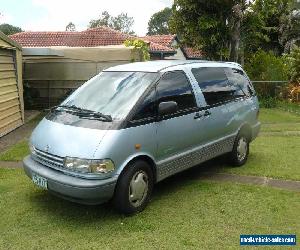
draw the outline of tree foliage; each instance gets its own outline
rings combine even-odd
[[[149,45],[144,41],[140,39],[136,39],[132,40],[126,40],[124,43],[124,44],[126,47],[133,46],[135,51],[137,51],[141,53],[141,55],[142,61],[146,61],[150,60]],[[131,60],[134,61],[134,58]]]
[[[172,8],[173,12],[170,23],[170,27],[173,32],[178,34],[182,41],[187,44],[202,50],[208,58],[220,60],[228,59],[242,62],[244,57],[252,54],[261,49],[267,51],[273,51],[276,55],[280,55],[284,52],[288,52],[293,45],[300,41],[300,3],[295,0],[256,0],[252,1],[246,0],[217,0],[213,1],[205,0],[175,0]]]
[[[3,24],[1,24],[0,27],[0,31],[4,33],[6,35],[10,35],[24,31],[19,27],[15,26],[5,23]]]
[[[292,83],[296,83],[300,84],[300,47],[294,46],[290,54],[286,56],[287,59],[289,63],[290,69],[289,73],[290,79]]]
[[[148,31],[147,35],[159,35],[168,34],[170,33],[169,28],[169,21],[171,17],[172,13],[172,9],[167,7],[166,8],[152,15],[148,23]]]
[[[267,51],[272,50],[276,55],[280,55],[284,52],[288,52],[296,40],[300,38],[300,16],[295,14],[299,11],[299,4],[294,0],[256,0],[253,5],[253,11],[258,17],[261,21],[261,25],[258,30],[266,39],[257,42],[260,48]]]
[[[76,27],[74,23],[70,22],[69,23],[68,25],[67,25],[65,30],[67,31],[71,31],[72,32],[76,31]]]
[[[89,28],[96,28],[102,26],[106,26],[125,33],[130,34],[134,34],[134,32],[132,29],[133,23],[134,25],[134,21],[133,17],[129,17],[127,13],[122,13],[116,16],[111,16],[107,11],[103,11],[98,19],[94,19],[89,22]]]
[[[272,52],[267,52],[260,50],[254,54],[249,59],[245,65],[245,70],[246,68],[247,73],[251,80],[268,81],[277,81],[281,80],[284,81],[288,80],[288,76],[289,68],[288,64],[286,62],[285,58],[277,56]]]
[[[180,38],[184,43],[202,50],[209,59],[228,59],[230,56],[232,60],[236,60],[240,40],[242,23],[249,3],[245,0],[217,0],[213,1],[207,0],[175,0],[172,8],[173,14],[170,23],[171,30],[179,35]]]

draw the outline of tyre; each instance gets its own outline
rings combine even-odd
[[[231,163],[235,166],[241,166],[245,164],[248,158],[249,152],[249,140],[247,135],[243,133],[240,133],[237,137],[234,144],[232,152],[230,154],[230,159]]]
[[[133,214],[142,211],[147,205],[149,201],[152,192],[153,186],[153,173],[151,168],[148,163],[139,160],[131,163],[127,166],[120,176],[116,186],[115,193],[113,199],[113,203],[115,208],[120,212],[127,215]]]

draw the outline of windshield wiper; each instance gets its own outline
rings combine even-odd
[[[83,111],[85,112],[80,112],[78,113],[80,118],[90,118],[103,119],[103,118],[107,121],[112,122],[112,117],[110,115],[106,115],[99,112],[89,111]]]
[[[85,111],[85,110],[74,105],[56,105],[58,106],[54,106],[49,110],[51,111],[56,110],[54,109],[60,108],[72,110],[81,111]]]
[[[78,115],[79,117],[84,118],[94,118],[98,119],[101,118],[106,120],[110,122],[112,121],[112,117],[109,115],[102,114],[101,112],[98,112],[86,109],[81,108],[74,105],[58,105],[51,108],[51,111],[58,108],[61,108],[69,110],[73,113]]]

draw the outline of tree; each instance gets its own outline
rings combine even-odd
[[[172,15],[172,9],[167,7],[166,8],[152,15],[148,23],[148,31],[147,35],[159,35],[168,34],[170,33],[169,28],[169,21]]]
[[[279,42],[284,48],[284,53],[289,53],[292,49],[298,42],[300,46],[300,1],[295,0],[290,2],[288,14],[282,16],[280,20],[279,31]]]
[[[68,25],[67,25],[65,30],[68,31],[72,32],[76,31],[76,27],[74,23],[70,22],[69,23]]]
[[[241,36],[241,28],[243,24],[244,17],[248,10],[251,3],[251,1],[243,0],[217,0],[213,1],[207,0],[175,0],[172,8],[173,14],[170,21],[170,27],[173,32],[178,34],[181,40],[188,45],[199,49],[203,51],[207,58],[221,60],[230,59],[237,62]]]
[[[296,40],[300,40],[300,16],[299,12],[300,8],[299,3],[295,0],[256,0],[253,5],[253,10],[260,18],[263,22],[260,31],[268,39],[260,41],[259,47],[266,51],[272,50],[276,55],[280,55],[284,52],[286,53],[290,51],[290,49]]]
[[[129,34],[133,34],[135,33],[131,29],[134,23],[134,21],[133,17],[129,17],[127,13],[122,13],[117,16],[111,16],[107,11],[103,11],[99,19],[94,19],[89,22],[89,28],[96,28],[102,26],[106,26],[125,33]]]
[[[133,17],[129,17],[127,13],[122,13],[115,17],[112,17],[110,27],[112,28],[128,34],[134,34],[134,30],[133,32],[131,29],[134,23],[134,21]]]
[[[260,49],[267,51],[273,51],[274,54],[280,56],[283,52],[288,53],[294,44],[300,43],[300,4],[299,0],[217,0],[213,1],[205,0],[175,0],[172,9],[173,13],[171,18],[170,25],[172,31],[177,33],[182,41],[188,45],[195,47],[202,50],[208,58],[221,60],[228,59],[243,62],[244,55],[248,56],[256,52]]]
[[[89,22],[89,28],[94,28],[102,26],[106,26],[109,27],[109,24],[112,17],[110,15],[107,11],[103,11],[99,18],[100,19],[94,19]]]
[[[18,27],[5,23],[3,24],[1,24],[0,27],[0,31],[4,33],[6,35],[10,35],[24,31],[19,27]]]

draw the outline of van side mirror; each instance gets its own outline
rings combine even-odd
[[[178,110],[178,106],[176,102],[174,101],[170,101],[166,102],[161,102],[159,105],[158,109],[158,113],[161,117],[162,116],[174,113]]]

